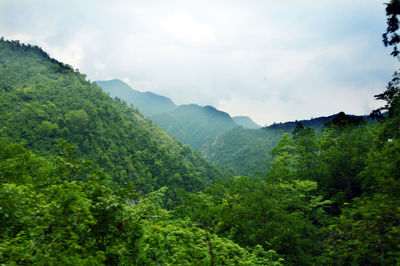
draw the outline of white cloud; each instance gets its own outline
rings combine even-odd
[[[260,124],[314,117],[343,111],[362,114],[377,106],[372,96],[383,90],[397,65],[382,46],[381,35],[386,29],[384,7],[380,0],[337,0],[315,1],[311,0],[265,1],[258,0],[246,1],[178,1],[64,1],[2,0],[0,4],[0,29],[5,38],[16,39],[43,47],[50,55],[77,68],[91,80],[100,80],[118,78],[128,81],[134,88],[142,91],[149,90],[169,97],[178,104],[193,103],[213,105],[234,115],[249,115]]]
[[[168,17],[166,21],[163,23],[166,30],[176,38],[190,41],[194,43],[206,43],[211,41],[215,41],[215,35],[212,27],[208,25],[197,22],[193,16],[184,11],[180,11],[175,13]]]

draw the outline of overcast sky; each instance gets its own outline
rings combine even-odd
[[[387,29],[383,0],[284,0],[244,1],[226,0],[147,1],[51,0],[46,1],[24,0],[0,0],[0,35],[7,39],[18,39],[23,42],[38,45],[53,57],[78,69],[92,81],[118,78],[127,82],[136,89],[142,91],[148,90],[169,97],[177,104],[195,103],[202,105],[211,105],[232,115],[247,115],[261,125],[328,115],[341,111],[354,114],[367,114],[381,104],[374,99],[373,95],[382,92],[399,63],[390,56],[390,49],[383,47],[381,35]]]

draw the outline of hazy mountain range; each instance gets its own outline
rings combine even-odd
[[[171,111],[175,109],[176,105],[167,97],[163,96],[150,92],[142,92],[132,89],[129,85],[122,81],[118,79],[115,79],[107,81],[96,81],[97,85],[99,85],[105,92],[109,93],[111,97],[117,97],[138,108],[143,115],[148,116]]]
[[[293,121],[275,124],[265,127],[261,127],[246,116],[231,117],[228,113],[218,110],[211,106],[201,106],[194,104],[181,105],[177,106],[170,98],[150,92],[140,92],[131,88],[127,83],[117,79],[106,81],[95,81],[99,86],[113,97],[117,97],[138,108],[141,113],[167,132],[171,136],[184,143],[189,145],[195,150],[199,151],[202,156],[208,160],[214,162],[223,167],[228,168],[242,175],[252,175],[259,171],[268,171],[268,164],[274,160],[269,151],[277,145],[283,134],[292,132],[299,121],[303,126],[319,130],[328,122],[333,120],[336,115],[314,118],[309,120]],[[357,119],[357,116],[350,116]],[[368,119],[368,115],[363,117]]]
[[[99,86],[112,97],[117,97],[138,108],[141,113],[146,117],[152,120],[170,135],[183,142],[190,145],[193,149],[197,149],[208,139],[223,133],[237,126],[241,126],[244,128],[261,128],[247,116],[231,117],[230,115],[211,106],[200,106],[195,104],[181,105],[177,106],[172,100],[167,97],[150,92],[142,92],[135,90],[123,81],[116,79],[106,81],[95,81]]]

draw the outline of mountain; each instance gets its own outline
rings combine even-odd
[[[129,85],[122,81],[118,79],[112,79],[114,80],[102,81],[95,81],[96,84],[102,88],[105,92],[109,93],[111,97],[117,97],[138,108],[143,115],[147,117],[157,114],[171,111],[177,107],[170,98],[163,96],[150,92],[142,92],[132,89]]]
[[[297,123],[301,123],[304,127],[310,127],[316,130],[317,130],[321,128],[327,123],[333,120],[333,118],[337,115],[330,115],[332,116],[323,117],[313,118],[309,120],[303,120],[286,122],[276,123],[266,127],[264,128],[271,129],[281,129],[290,132],[294,130],[297,124]]]
[[[357,115],[345,114],[344,112],[340,112],[340,113],[328,116],[314,118],[307,120],[292,121],[288,122],[279,123],[275,123],[272,125],[266,127],[266,128],[271,129],[281,129],[285,130],[289,132],[293,131],[298,123],[300,123],[305,127],[309,127],[315,130],[318,130],[336,119],[343,119],[349,122],[350,121],[351,123],[355,123],[359,122],[363,120],[371,121],[372,119],[369,115],[365,115],[361,116]]]
[[[247,128],[261,128],[247,116],[239,116],[231,118],[229,114],[218,110],[211,106],[201,106],[193,104],[177,106],[167,97],[155,94],[151,92],[140,92],[131,88],[127,83],[117,79],[105,81],[95,81],[95,83],[101,87],[103,91],[109,93],[111,97],[117,97],[124,101],[137,107],[141,113],[148,118],[151,118],[155,123],[166,131],[170,135],[186,144],[188,144],[194,149],[198,149],[207,139],[223,133],[237,125]]]
[[[137,186],[138,190],[146,193],[167,185],[173,195],[174,188],[182,188],[189,191],[197,191],[223,176],[223,172],[192,151],[189,146],[176,141],[133,109],[120,100],[112,99],[95,84],[86,80],[84,75],[71,67],[51,58],[39,47],[21,44],[17,41],[7,41],[1,38],[0,43],[0,137],[11,142],[23,142],[26,148],[41,156],[51,157],[61,153],[55,144],[63,140],[77,147],[76,156],[92,161],[121,185],[131,181]],[[169,103],[163,97],[155,97]]]
[[[218,110],[211,106],[201,106],[193,104],[188,105],[182,105],[170,112],[151,116],[150,118],[155,121],[156,124],[162,128],[169,134],[179,140],[190,145],[193,149],[197,149],[209,138],[214,137],[227,131],[237,126],[231,117],[226,113]]]
[[[119,98],[112,99],[97,86],[71,67],[52,59],[40,48],[0,38],[0,229],[0,265],[179,265],[265,265],[398,265],[399,214],[400,116],[400,95],[395,95],[388,104],[387,121],[367,123],[365,118],[341,113],[333,116],[278,124],[259,129],[233,128],[207,141],[209,157],[249,172],[257,170],[257,160],[268,160],[264,156],[285,132],[295,130],[292,136],[286,134],[273,150],[275,157],[269,172],[249,177],[241,176],[221,180],[222,172],[192,151],[189,146],[176,141]],[[182,106],[184,113],[205,113],[205,117],[229,121],[229,115],[209,106],[194,106]],[[316,133],[304,126],[325,129]],[[393,92],[391,87],[385,93]]]
[[[207,140],[198,150],[207,160],[214,162],[221,166],[229,168],[242,175],[250,176],[259,171],[268,171],[268,163],[273,162],[273,157],[269,153],[278,143],[284,133],[292,133],[298,123],[300,123],[305,127],[309,127],[318,130],[324,127],[325,124],[334,120],[339,115],[332,115],[327,117],[320,117],[307,120],[295,121],[275,124],[258,129],[248,129],[240,127],[233,128],[226,132]],[[352,120],[367,119],[371,119],[367,116],[360,116],[348,115],[347,117]]]
[[[256,171],[267,171],[268,167],[265,163],[272,162],[273,158],[269,153],[270,150],[276,146],[283,134],[287,132],[285,129],[270,129],[266,128],[254,129],[246,129],[242,127],[236,127],[222,134],[208,140],[199,148],[199,152],[207,159],[220,165],[231,169],[242,175],[252,176]]]
[[[216,235],[213,231],[200,228],[196,222],[163,208],[174,208],[184,194],[201,190],[223,176],[220,170],[192,151],[190,147],[174,140],[135,110],[119,99],[112,99],[95,84],[88,81],[76,69],[50,58],[41,48],[0,38],[0,207],[0,264],[21,265],[174,265],[183,263],[191,265],[230,264],[267,265],[279,260],[279,255],[269,249],[267,254],[261,247],[251,251],[227,238]]]
[[[257,129],[262,127],[260,126],[253,121],[252,121],[250,117],[246,116],[234,116],[236,117],[232,117],[232,118],[236,124],[245,128],[250,129]]]

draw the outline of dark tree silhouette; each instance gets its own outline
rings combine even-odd
[[[392,0],[388,3],[386,3],[387,29],[383,36],[383,42],[385,46],[393,46],[393,50],[390,54],[399,59],[400,53],[399,49],[400,39],[399,31],[400,27],[400,22],[398,18],[400,14],[400,0]],[[397,70],[393,76],[392,80],[388,84],[384,92],[375,96],[376,99],[386,101],[386,105],[374,111],[370,114],[374,117],[382,117],[381,111],[388,111],[390,117],[394,104],[394,100],[399,94],[400,74]]]
[[[392,0],[391,2],[386,4],[388,6],[386,7],[387,23],[388,25],[386,33],[383,34],[383,41],[385,46],[393,46],[393,50],[391,54],[396,57],[398,56],[400,52],[398,48],[398,44],[400,43],[399,27],[399,23],[398,16],[400,13],[400,0]]]

